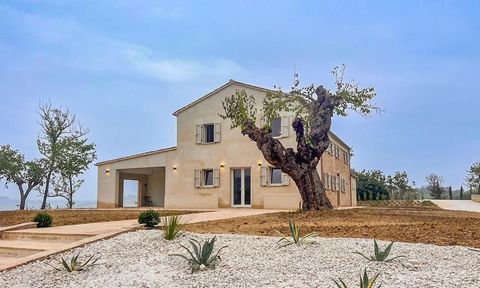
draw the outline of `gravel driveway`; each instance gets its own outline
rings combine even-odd
[[[174,253],[186,253],[179,247],[179,243],[187,244],[187,237],[171,242],[161,240],[161,231],[138,231],[121,235],[108,240],[100,241],[64,254],[67,257],[81,250],[83,257],[93,254],[102,256],[99,264],[86,271],[73,273],[59,272],[48,266],[43,260],[13,270],[0,273],[0,287],[203,287],[334,287],[332,278],[341,277],[352,287],[357,287],[358,275],[366,267],[370,274],[381,272],[378,282],[383,287],[445,287],[480,287],[479,269],[480,253],[458,246],[439,246],[420,244],[395,243],[392,255],[406,255],[408,260],[395,260],[389,263],[373,263],[351,252],[359,250],[369,255],[373,248],[372,240],[360,239],[316,238],[317,245],[291,246],[279,249],[276,244],[278,237],[264,237],[237,235],[218,235],[217,245],[229,245],[221,252],[222,260],[216,270],[201,271],[192,275],[184,259],[167,255]],[[205,239],[214,235],[189,234],[186,236]],[[47,260],[48,263],[57,264],[52,260]]]
[[[470,200],[430,200],[434,203],[441,208],[447,210],[465,211],[476,212],[480,212],[480,203],[475,202]]]

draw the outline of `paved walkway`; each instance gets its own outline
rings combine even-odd
[[[480,212],[480,203],[475,202],[470,200],[430,200],[434,203],[441,208],[447,210],[465,211],[476,212]]]
[[[51,227],[38,229],[34,228],[0,232],[0,271],[13,268],[36,260],[43,259],[52,255],[99,240],[110,238],[119,234],[139,229],[142,226],[138,224],[136,219],[128,220],[92,223]],[[231,208],[227,209],[218,209],[192,214],[186,214],[185,216],[189,223],[194,223],[217,220],[281,212],[286,210],[254,209],[236,209]]]

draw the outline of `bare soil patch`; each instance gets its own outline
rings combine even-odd
[[[114,209],[110,210],[82,209],[66,210],[49,210],[48,212],[53,218],[53,226],[58,226],[78,224],[112,221],[137,219],[141,210],[137,209]],[[27,222],[31,222],[35,214],[39,212],[38,210],[26,210],[24,211],[0,211],[0,227],[9,226]],[[167,216],[177,214],[184,214],[197,213],[197,211],[177,210],[158,210],[161,216]]]
[[[300,212],[288,212],[271,214],[190,224],[186,229],[192,232],[220,234],[224,233],[275,236],[274,228],[284,233],[288,233],[288,220],[292,219],[303,226],[302,233],[317,232],[322,237],[374,238],[384,240],[417,243],[424,243],[442,245],[460,245],[480,248],[480,213],[469,212],[451,211],[421,207],[409,208],[390,208],[367,207],[347,210],[338,210],[298,213]]]

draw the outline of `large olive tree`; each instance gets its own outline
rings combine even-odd
[[[336,91],[330,91],[323,86],[316,87],[312,85],[300,89],[298,78],[297,77],[290,92],[284,92],[280,89],[274,92],[268,93],[262,102],[261,112],[257,111],[255,97],[247,95],[246,91],[236,91],[235,95],[225,98],[223,102],[224,113],[219,115],[224,119],[230,119],[232,129],[240,126],[242,134],[247,136],[256,143],[258,148],[262,153],[266,161],[288,174],[296,184],[301,195],[303,209],[312,210],[318,210],[322,208],[332,208],[332,205],[326,195],[324,187],[316,168],[324,151],[328,148],[330,141],[328,136],[334,115],[347,116],[350,109],[366,116],[380,110],[370,102],[376,95],[373,87],[361,88],[355,81],[345,82],[343,78],[344,72],[344,66],[334,68],[333,73],[336,84]],[[271,135],[271,124],[273,119],[277,118],[282,111],[292,113],[294,117],[291,124],[296,134],[297,149],[284,147],[282,143]],[[262,120],[263,125],[257,126],[257,116]]]

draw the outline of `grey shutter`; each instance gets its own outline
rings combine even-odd
[[[219,123],[215,123],[214,126],[214,142],[217,143],[221,141],[221,124]]]
[[[281,124],[282,128],[281,133],[281,137],[288,137],[289,135],[289,129],[290,127],[289,122],[289,118],[288,116],[284,116],[282,117],[281,118]]]
[[[202,125],[196,125],[196,143],[198,144],[202,144]]]
[[[282,173],[282,185],[286,186],[289,185],[290,185],[290,178],[288,174],[284,173]]]
[[[261,186],[267,186],[267,167],[261,167],[260,170],[260,176],[261,180],[260,182]]]
[[[201,186],[201,171],[199,170],[194,170],[194,184],[195,188],[200,188]]]
[[[220,178],[219,169],[214,169],[213,172],[213,186],[215,187],[219,187],[220,185]]]

